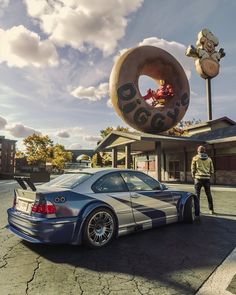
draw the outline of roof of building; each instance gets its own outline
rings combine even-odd
[[[236,141],[236,122],[232,120],[227,117],[223,117],[218,119],[198,124],[190,127],[197,130],[199,127],[199,132],[194,133],[190,136],[175,136],[156,134],[158,135],[153,134],[138,132],[129,132],[113,131],[104,138],[98,145],[95,150],[95,152],[106,150],[110,150],[115,147],[120,147],[129,144],[133,144],[139,142],[143,144],[150,142],[161,142],[165,147],[172,148],[176,147],[179,143],[190,144],[195,144],[206,143],[210,144],[231,141]],[[214,125],[218,128],[201,128],[207,126],[211,126]],[[150,144],[147,147],[148,150],[150,148]]]
[[[236,122],[226,116],[216,119],[204,122],[199,122],[201,123],[195,124],[184,128],[189,131],[195,129],[199,129],[206,126],[211,126],[216,124],[222,122],[226,123],[228,126],[232,125],[236,125]]]
[[[16,143],[17,141],[18,140],[8,139],[4,137],[6,136],[1,136],[0,134],[0,138],[1,142],[5,141],[6,142]]]
[[[222,128],[221,128],[214,130],[201,133],[192,135],[191,138],[202,140],[208,142],[213,140],[216,142],[220,139],[227,139],[231,138],[231,141],[235,136],[236,138],[236,125],[231,126]]]
[[[174,143],[183,142],[191,142],[202,143],[201,139],[194,138],[182,136],[177,136],[161,135],[157,134],[157,135],[153,134],[137,132],[129,132],[113,131],[105,137],[98,145],[95,150],[95,152],[98,152],[106,149],[110,149],[116,146],[127,145],[125,144],[133,143],[138,141],[147,142],[167,142],[171,143],[176,142]]]
[[[75,159],[79,156],[84,154],[85,155],[90,156],[88,157],[92,157],[94,154],[95,153],[93,149],[83,149],[71,150],[72,149],[66,151],[72,152],[73,156]]]

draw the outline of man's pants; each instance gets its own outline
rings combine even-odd
[[[196,216],[199,216],[200,212],[200,196],[201,188],[204,187],[206,195],[208,200],[208,204],[209,210],[213,210],[213,203],[210,186],[210,180],[208,179],[194,179],[195,194],[197,195],[199,202],[196,202],[195,200],[195,212]]]

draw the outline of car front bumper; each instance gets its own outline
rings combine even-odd
[[[34,243],[64,244],[75,244],[76,235],[79,231],[78,225],[79,227],[78,217],[62,218],[42,218],[24,214],[11,208],[7,210],[8,214],[8,229],[16,235],[21,238],[29,242]]]

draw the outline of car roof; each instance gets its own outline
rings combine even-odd
[[[70,169],[65,171],[65,173],[69,173],[73,174],[80,173],[90,173],[92,174],[105,172],[106,173],[112,172],[125,171],[137,171],[132,169],[117,168],[105,167],[106,168],[103,167],[99,168],[88,168],[74,169]]]

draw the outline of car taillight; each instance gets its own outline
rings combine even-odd
[[[47,201],[46,204],[41,204],[35,203],[32,208],[32,212],[36,213],[47,214],[55,214],[56,212],[56,208],[51,202]]]

